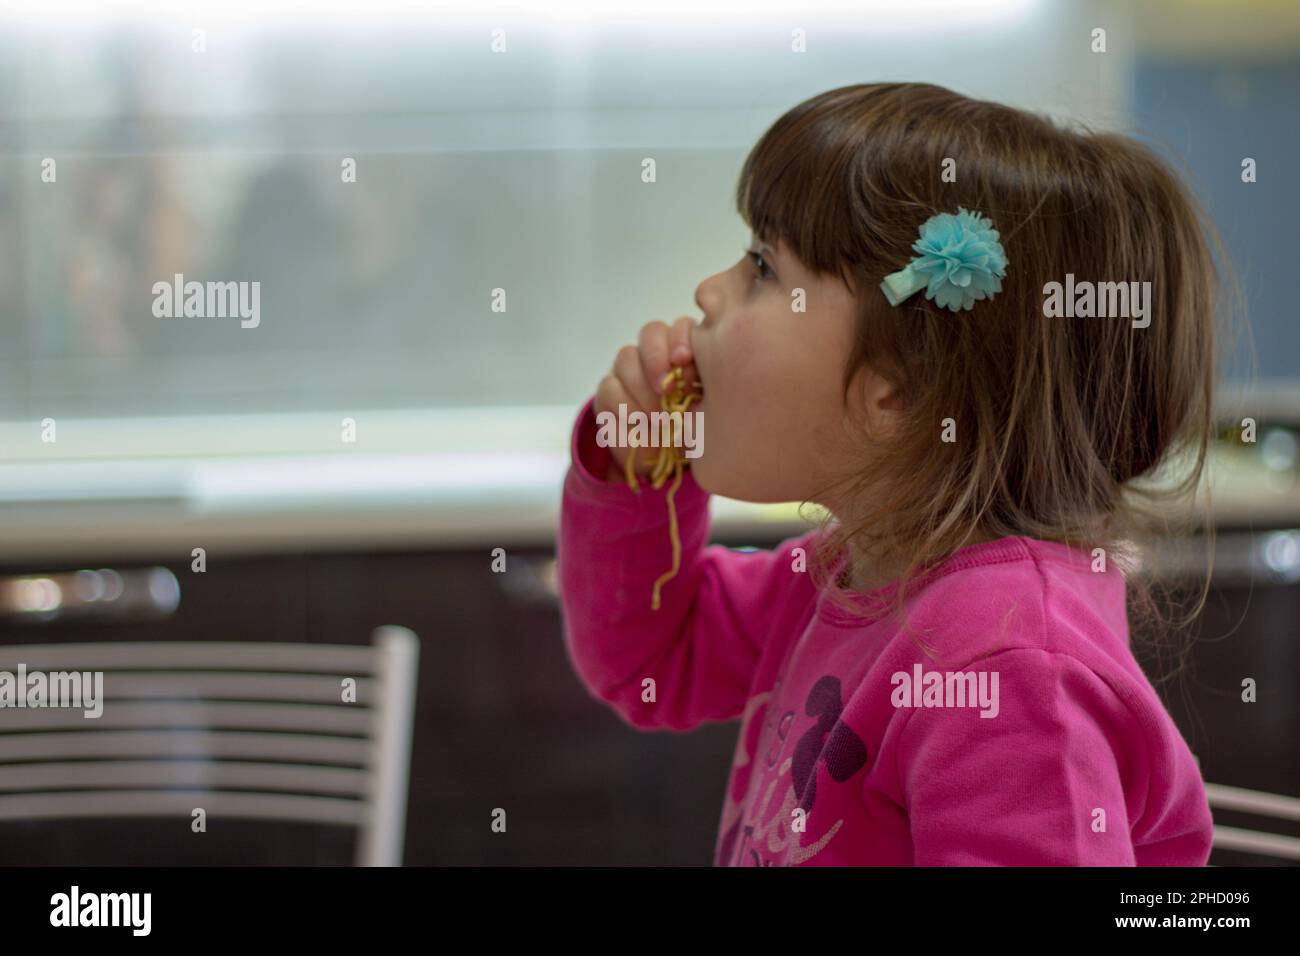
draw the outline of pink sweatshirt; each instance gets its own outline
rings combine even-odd
[[[1203,866],[1211,848],[1212,819],[1196,761],[1129,649],[1123,573],[1114,568],[1093,573],[1091,555],[1054,543],[1013,536],[956,551],[907,602],[910,635],[878,613],[891,588],[854,596],[859,612],[849,615],[816,592],[798,549],[811,560],[815,530],[766,551],[709,545],[708,495],[686,470],[675,498],[683,547],[680,571],[662,586],[660,610],[650,610],[653,582],[672,566],[665,484],[659,491],[604,481],[611,454],[595,442],[596,423],[589,398],[573,429],[557,548],[567,652],[586,688],[634,728],[688,731],[706,721],[740,720],[740,731],[724,798],[714,859],[716,865],[1042,865]]]

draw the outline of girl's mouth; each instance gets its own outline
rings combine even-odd
[[[693,373],[686,367],[679,366],[673,368],[664,378],[661,385],[664,408],[674,407],[678,410],[682,410],[684,406],[698,404],[703,398],[703,386],[695,369]]]
[[[691,362],[691,380],[688,387],[692,393],[698,396],[697,401],[702,401],[704,396],[704,386],[702,373],[697,359]]]
[[[688,394],[694,395],[693,405],[698,408],[704,399],[704,392],[703,385],[697,374],[694,381],[687,386]]]
[[[702,400],[704,393],[703,383],[698,368],[692,365],[688,365],[673,369],[665,379],[664,386],[676,389],[681,397],[693,396],[696,401]],[[673,379],[678,382],[674,385]]]

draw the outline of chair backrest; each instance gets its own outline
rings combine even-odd
[[[1222,785],[1206,783],[1205,788],[1211,810],[1220,809],[1269,818],[1292,821],[1300,820],[1300,799],[1293,797]],[[1230,827],[1216,824],[1213,829],[1212,848],[1237,851],[1290,860],[1300,860],[1300,839],[1289,835],[1240,827]]]
[[[358,827],[357,864],[371,866],[401,865],[418,660],[418,639],[407,627],[383,626],[373,631],[371,645],[243,642],[109,642],[0,646],[0,820],[180,815],[188,824],[200,807],[210,819],[230,817],[343,824]],[[50,706],[76,700],[74,674],[85,676],[81,706]],[[102,673],[102,699],[90,704],[95,673]]]

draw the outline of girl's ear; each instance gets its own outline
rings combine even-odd
[[[899,389],[891,383],[885,382],[877,400],[878,407],[882,410],[893,412],[902,412],[905,408],[905,403]]]
[[[869,365],[863,369],[862,386],[867,398],[867,407],[872,410],[901,411],[904,406],[901,393],[895,385]]]
[[[898,433],[902,416],[907,407],[901,392],[892,382],[874,374],[867,383],[867,420],[872,434],[888,440]]]
[[[899,419],[906,406],[900,391],[891,381],[868,369],[864,371],[862,387],[868,426],[873,434],[884,437],[890,437],[895,433]]]

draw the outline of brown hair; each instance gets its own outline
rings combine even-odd
[[[1220,244],[1203,211],[1165,162],[1136,141],[1115,133],[1063,128],[1046,118],[929,84],[850,85],[817,95],[782,115],[747,155],[736,190],[739,213],[761,240],[781,239],[811,272],[839,276],[857,297],[856,339],[843,371],[846,403],[854,375],[864,364],[898,388],[906,403],[901,430],[887,440],[856,434],[851,441],[873,445],[872,466],[836,485],[836,500],[853,501],[855,512],[824,523],[814,567],[820,583],[846,604],[828,570],[851,543],[869,553],[905,543],[909,559],[896,591],[898,613],[917,575],[976,538],[1021,535],[1104,551],[1132,571],[1136,544],[1158,527],[1170,528],[1162,500],[1193,493],[1201,478],[1212,428],[1219,279],[1205,236]],[[892,308],[878,288],[882,278],[908,264],[923,221],[961,206],[992,219],[1009,262],[1000,294],[958,313],[939,307],[920,293]],[[1045,318],[1044,285],[1067,277],[1096,282],[1151,282],[1150,326],[1137,329],[1125,318]],[[1146,610],[1155,612],[1150,587],[1129,576]],[[945,418],[954,420],[956,441],[939,441]],[[955,160],[955,181],[944,182],[945,160]],[[1188,619],[1200,613],[1209,577]]]

